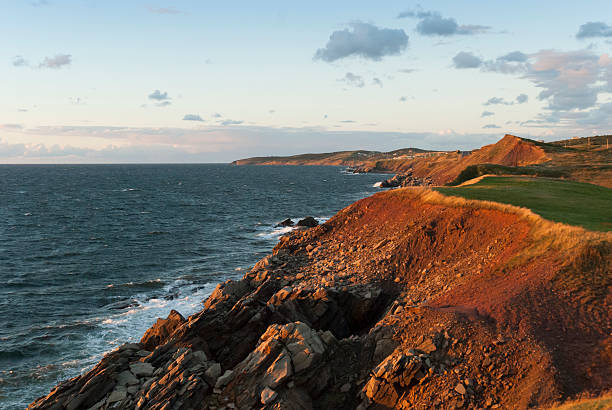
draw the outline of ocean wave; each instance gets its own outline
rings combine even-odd
[[[133,287],[142,288],[150,288],[152,289],[163,288],[166,284],[159,278],[155,279],[141,282],[135,282],[131,281],[129,282],[117,284],[109,284],[105,286],[108,288],[129,288]]]
[[[128,299],[126,300],[122,300],[105,305],[104,308],[108,310],[122,310],[139,305],[139,301],[135,299]]]
[[[276,239],[283,235],[284,235],[296,229],[297,228],[290,226],[292,227],[276,227],[271,230],[272,231],[263,232],[256,234],[256,236],[261,238],[268,239]]]
[[[91,332],[92,337],[97,334],[98,339],[89,341],[96,345],[96,349],[102,353],[109,350],[120,343],[139,340],[147,329],[159,318],[165,318],[172,309],[179,311],[183,316],[188,316],[200,310],[204,299],[211,294],[217,282],[200,284],[177,279],[174,283],[165,285],[163,293],[154,297],[144,293],[135,295],[130,299],[138,302],[133,306],[129,307],[122,311],[103,318],[98,325],[98,332]]]
[[[105,354],[125,342],[137,342],[148,328],[159,318],[165,318],[173,308],[186,317],[200,310],[203,302],[212,292],[218,282],[200,283],[181,279],[168,284],[163,284],[163,290],[153,298],[149,292],[135,294],[130,298],[116,303],[134,304],[123,309],[108,309],[110,305],[104,306],[108,313],[69,324],[50,325],[38,330],[39,334],[35,336],[29,336],[17,345],[3,345],[0,351],[0,360],[31,360],[44,352],[61,355],[69,345],[70,354],[66,359],[43,367],[39,366],[30,369],[21,376],[11,373],[11,382],[15,383],[42,375],[54,378],[64,378],[88,370]],[[66,332],[67,328],[73,327],[76,331],[79,326],[87,326],[88,332]],[[61,334],[50,334],[56,329],[63,329]],[[63,343],[58,344],[58,337],[62,337]],[[5,372],[0,371],[0,380]]]
[[[257,223],[256,230],[264,230],[256,234],[257,237],[270,240],[278,240],[282,236],[291,232],[299,228],[295,226],[277,226],[277,224],[271,226]],[[327,216],[313,217],[320,225],[324,223],[331,218]],[[299,218],[290,218],[294,224],[305,217]]]

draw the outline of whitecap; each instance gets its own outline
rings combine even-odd
[[[272,231],[258,233],[256,236],[266,239],[276,239],[281,236],[291,232],[297,228],[289,226],[287,227],[276,227],[271,230]]]
[[[278,240],[278,238],[291,232],[299,228],[295,226],[275,226],[258,226],[257,228],[260,230],[264,229],[264,232],[257,233],[256,236],[265,239],[274,240]],[[327,216],[313,217],[320,225],[324,223],[331,218]],[[298,221],[305,218],[303,217],[299,218],[288,218],[294,221]]]

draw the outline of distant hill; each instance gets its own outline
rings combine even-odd
[[[546,161],[546,154],[544,150],[533,142],[509,135],[507,135],[498,142],[468,153],[457,151],[448,152],[444,151],[430,151],[414,148],[406,148],[388,152],[366,151],[349,151],[315,154],[306,154],[282,157],[278,156],[262,157],[257,157],[233,161],[234,165],[336,165],[357,167],[366,172],[403,172],[411,170],[419,177],[429,176],[437,183],[442,184],[451,181],[465,168],[470,165],[488,163],[511,166],[521,166]]]
[[[600,148],[605,148],[607,149],[612,142],[612,135],[600,135],[602,136],[579,137],[551,142],[550,144],[566,147],[578,148],[582,148],[586,149],[591,148],[595,149]]]
[[[537,164],[548,160],[545,148],[531,141],[507,134],[501,140],[494,144],[487,145],[466,155],[456,152],[443,153],[434,157],[424,157],[403,161],[379,161],[374,168],[396,172],[404,172],[411,170],[419,178],[430,177],[437,185],[443,185],[452,181],[468,166],[479,164],[492,164],[515,167]]]
[[[371,161],[386,159],[393,159],[401,157],[430,152],[426,150],[415,148],[404,148],[388,152],[360,150],[350,151],[343,151],[327,153],[316,153],[302,154],[290,156],[275,156],[255,157],[237,160],[231,163],[235,165],[329,165],[352,166],[359,166]]]
[[[352,167],[362,172],[401,173],[411,172],[416,178],[426,178],[436,185],[443,185],[462,182],[469,176],[475,177],[489,173],[500,175],[506,174],[513,175],[551,176],[612,187],[612,154],[607,145],[611,137],[606,135],[593,137],[577,138],[546,143],[506,134],[502,139],[495,143],[470,152],[452,151],[430,151],[414,148],[401,149],[389,152],[367,151],[349,151],[315,154],[306,154],[282,157],[258,157],[233,161],[234,165],[332,165]]]

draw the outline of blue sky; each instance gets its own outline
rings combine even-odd
[[[612,67],[610,56],[612,38],[612,2],[593,0],[579,6],[569,1],[510,2],[390,1],[378,4],[368,1],[294,2],[110,1],[29,0],[4,2],[0,20],[0,75],[4,80],[0,103],[0,163],[144,162],[224,162],[246,156],[328,151],[359,148],[385,150],[411,146],[433,149],[474,148],[496,140],[506,133],[548,140],[570,136],[609,133],[612,122]]]

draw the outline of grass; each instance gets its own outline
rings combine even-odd
[[[462,197],[467,199],[491,201],[527,208],[546,219],[597,231],[612,231],[612,189],[590,184],[571,181],[545,178],[515,177],[485,177],[476,184],[460,187],[441,187],[435,189],[445,195]]]
[[[553,407],[552,406],[551,410],[606,410],[612,408],[612,394],[608,394],[600,397],[599,398],[578,400]]]
[[[524,206],[520,206],[488,200],[469,199],[459,196],[449,196],[431,189],[415,187],[388,191],[386,195],[406,195],[424,203],[446,207],[461,208],[469,208],[477,210],[490,210],[515,215],[530,226],[530,240],[525,243],[525,247],[503,266],[501,270],[524,264],[531,260],[553,251],[558,261],[564,265],[560,286],[573,292],[579,298],[587,302],[600,299],[601,288],[607,291],[611,285],[610,270],[612,251],[612,231],[599,232],[546,219]],[[439,188],[453,192],[465,187]],[[519,179],[510,177],[511,180]]]
[[[455,180],[446,185],[451,186],[458,185],[471,179],[484,175],[494,174],[497,175],[523,175],[554,178],[558,178],[567,176],[564,170],[563,170],[558,167],[552,169],[539,166],[530,166],[516,167],[493,164],[479,164],[468,166],[459,174]]]

